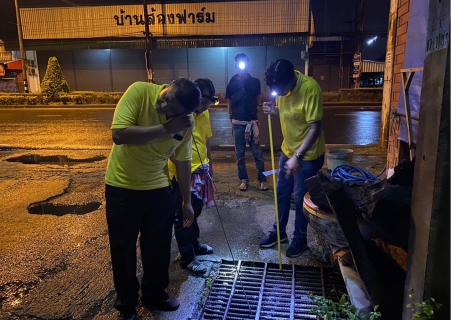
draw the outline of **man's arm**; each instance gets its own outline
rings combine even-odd
[[[227,98],[228,110],[229,119],[232,120],[233,108],[232,102],[229,98],[228,100]]]
[[[137,126],[134,125],[124,129],[112,129],[112,137],[113,141],[116,145],[127,144],[142,145],[163,137],[171,135],[166,131],[163,125],[158,125],[149,127]]]
[[[183,225],[186,227],[190,226],[194,219],[192,206],[191,205],[191,161],[176,161],[175,163],[177,175],[177,178],[182,196],[183,200],[182,207],[184,219]]]
[[[308,150],[310,150],[315,143],[318,139],[321,133],[322,129],[322,121],[313,121],[315,122],[309,122],[308,124],[309,126],[309,130],[303,142],[300,147],[297,151],[297,154],[301,156],[301,157],[306,154]]]
[[[186,115],[182,115],[174,118],[163,124],[154,126],[140,126],[132,125],[126,128],[116,129],[112,129],[112,136],[114,143],[118,145],[123,144],[129,144],[142,145],[153,141],[162,137],[166,137],[189,128],[191,128],[192,124],[190,116]]]

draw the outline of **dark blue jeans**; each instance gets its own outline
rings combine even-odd
[[[236,159],[237,163],[239,179],[243,182],[249,182],[246,166],[245,159],[245,151],[247,143],[245,137],[245,130],[246,126],[242,125],[233,124],[233,129],[235,144]],[[251,136],[249,144],[255,161],[258,173],[258,180],[261,182],[266,182],[266,176],[263,175],[264,169],[264,161],[261,149],[259,145],[260,144],[256,144],[253,138],[253,134],[251,131]]]
[[[314,161],[300,161],[303,169],[295,175],[290,175],[288,179],[286,177],[286,172],[284,168],[285,164],[289,159],[283,152],[279,161],[279,167],[280,169],[276,187],[277,191],[278,207],[280,232],[285,232],[288,221],[291,204],[291,196],[294,192],[295,212],[295,226],[293,235],[295,239],[306,239],[307,233],[307,227],[308,223],[303,213],[303,201],[304,197],[307,192],[305,180],[317,174],[324,164],[324,154]],[[276,233],[276,223],[274,223],[272,231]]]

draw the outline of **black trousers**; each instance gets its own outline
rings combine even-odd
[[[182,201],[183,201],[179,186],[176,180],[173,178],[172,184],[175,195],[176,211],[176,216],[174,224],[175,235],[181,257],[181,264],[188,264],[195,258],[195,250],[199,247],[200,243],[198,239],[200,235],[200,232],[197,220],[202,211],[204,203],[203,201],[192,194],[191,197],[191,202],[194,213],[194,220],[190,227],[183,227],[183,220]]]
[[[141,287],[143,300],[149,300],[158,299],[164,295],[169,282],[168,270],[170,262],[172,227],[174,220],[174,197],[171,187],[167,187],[153,190],[133,190],[106,185],[105,195],[106,199],[106,215],[108,227],[114,283],[117,294],[115,305],[116,309],[123,311],[134,310],[137,303],[140,285],[136,276],[136,242],[139,234],[142,263],[144,271]]]

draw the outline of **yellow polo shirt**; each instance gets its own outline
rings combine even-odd
[[[322,92],[318,83],[313,79],[295,70],[295,72],[298,76],[298,80],[294,89],[285,96],[278,96],[276,99],[276,105],[278,106],[282,132],[284,138],[281,149],[287,157],[292,157],[299,148],[304,140],[309,130],[309,122],[322,120],[323,116]],[[308,152],[304,156],[303,160],[311,161],[316,159],[325,152],[325,142],[323,130],[318,139]]]
[[[212,132],[210,122],[210,115],[208,110],[207,110],[200,114],[194,113],[194,129],[193,133],[194,137],[194,142],[192,145],[192,152],[191,171],[192,173],[198,169],[202,164],[208,164],[209,160],[207,154],[207,148],[206,144],[208,139],[212,137]],[[171,179],[175,174],[176,170],[173,162],[169,160],[168,164],[169,168],[169,172]],[[202,159],[202,162],[199,160]]]
[[[190,161],[192,156],[192,142],[190,130],[184,130],[182,142],[170,137],[161,138],[143,145],[124,144],[120,145],[113,145],[108,161],[105,182],[109,185],[136,190],[151,190],[166,187],[170,185],[167,162],[169,157],[174,153],[179,161]],[[142,126],[153,126],[163,124],[167,121],[165,115],[159,113],[156,109],[157,98],[165,86],[157,85],[145,82],[136,82],[129,87],[116,106],[111,129],[123,129],[133,125]]]

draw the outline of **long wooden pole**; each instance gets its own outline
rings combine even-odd
[[[273,174],[272,173],[273,179],[274,198],[275,206],[275,215],[277,235],[278,251],[279,265],[279,269],[282,270],[282,259],[281,250],[280,233],[279,218],[278,205],[277,194],[276,183],[275,162],[274,153],[273,140],[272,133],[271,116],[272,115],[268,114],[268,125],[270,141],[271,158]]]

